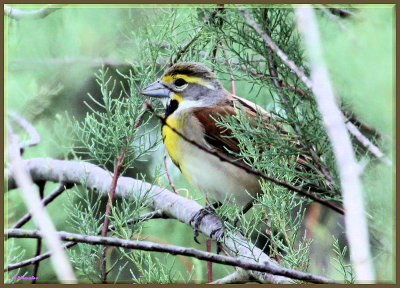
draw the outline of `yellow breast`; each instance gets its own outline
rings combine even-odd
[[[171,127],[177,130],[177,131],[181,131],[182,125],[183,125],[182,120],[183,119],[179,119],[173,115],[170,115],[166,120],[167,125],[162,126],[162,135],[165,146],[172,160],[176,166],[180,167],[179,161],[180,157],[181,148],[179,144],[180,144],[182,140],[181,140],[179,135],[174,132],[170,127]]]

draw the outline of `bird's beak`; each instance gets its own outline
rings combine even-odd
[[[158,81],[156,81],[143,89],[140,93],[146,96],[154,97],[159,98],[169,97],[170,95],[170,90]]]

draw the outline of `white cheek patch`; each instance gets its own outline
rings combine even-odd
[[[195,101],[191,100],[185,100],[179,104],[178,109],[173,113],[175,114],[187,109],[199,107],[203,107],[208,106],[204,104],[203,101],[198,101],[200,100]]]

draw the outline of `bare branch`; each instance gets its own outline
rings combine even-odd
[[[4,14],[8,16],[10,18],[17,20],[38,19],[44,18],[55,11],[61,8],[59,4],[55,5],[56,4],[50,4],[46,6],[46,7],[32,11],[26,11],[23,9],[12,8],[8,5],[4,5]]]
[[[51,252],[47,252],[45,253],[40,255],[20,262],[19,263],[11,264],[4,268],[4,271],[9,271],[13,270],[33,264],[39,262],[48,258],[51,256]],[[136,223],[140,221],[144,221],[152,219],[165,219],[170,218],[160,209],[158,210],[146,213],[142,215],[135,219],[130,219],[124,223],[124,224],[128,225]],[[79,243],[75,242],[66,242],[68,243],[64,244],[63,248],[66,249],[70,248]],[[109,231],[114,230],[115,226],[114,225],[110,225],[109,227]],[[100,230],[99,235],[101,232]]]
[[[344,205],[346,212],[345,219],[346,229],[346,233],[350,248],[351,259],[356,272],[358,281],[374,281],[375,277],[371,259],[368,236],[367,222],[365,216],[364,203],[362,195],[362,187],[359,175],[359,167],[356,161],[350,138],[344,123],[344,117],[336,104],[333,90],[323,56],[320,42],[320,38],[314,11],[310,8],[296,8],[297,23],[298,27],[303,36],[311,64],[312,88],[329,137],[332,145],[338,167],[341,183]]]
[[[61,283],[76,283],[76,279],[71,265],[65,252],[62,248],[62,244],[56,233],[55,228],[47,212],[42,205],[41,201],[30,176],[28,172],[26,171],[24,163],[21,158],[20,153],[18,136],[14,134],[9,127],[8,136],[9,144],[8,155],[15,182],[21,189],[23,197],[22,198],[29,209],[33,214],[36,227],[41,230],[47,243],[49,250],[53,252],[54,257],[52,257],[52,265]]]
[[[231,266],[237,266],[247,270],[251,270],[270,273],[274,275],[279,275],[288,277],[313,283],[337,283],[329,279],[295,270],[288,269],[281,267],[277,268],[269,263],[257,263],[247,260],[206,252],[192,248],[188,248],[169,244],[163,244],[147,241],[136,241],[117,238],[83,235],[61,231],[57,234],[62,240],[66,240],[94,245],[102,245],[119,247],[138,250],[157,252],[163,252],[175,255],[181,255]],[[4,234],[9,238],[34,238],[38,239],[42,237],[43,232],[37,231],[18,229],[8,229]]]

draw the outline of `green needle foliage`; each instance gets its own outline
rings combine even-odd
[[[83,122],[74,121],[75,133],[76,138],[80,141],[82,146],[75,145],[75,150],[78,155],[87,156],[89,160],[94,162],[105,168],[110,165],[114,165],[117,158],[125,150],[125,155],[123,161],[124,169],[130,168],[134,162],[150,152],[158,143],[151,135],[152,129],[142,130],[140,125],[145,125],[149,122],[149,118],[142,122],[143,115],[146,111],[141,109],[144,103],[144,98],[136,93],[132,84],[134,80],[131,76],[128,80],[130,86],[130,94],[123,88],[117,97],[113,98],[112,96],[116,86],[116,81],[112,81],[112,78],[107,76],[107,69],[103,67],[96,76],[99,85],[101,89],[102,101],[98,101],[93,95],[88,94],[89,98],[94,104],[90,105],[85,100],[85,104],[92,112],[87,114]],[[139,125],[135,123],[142,121]]]

